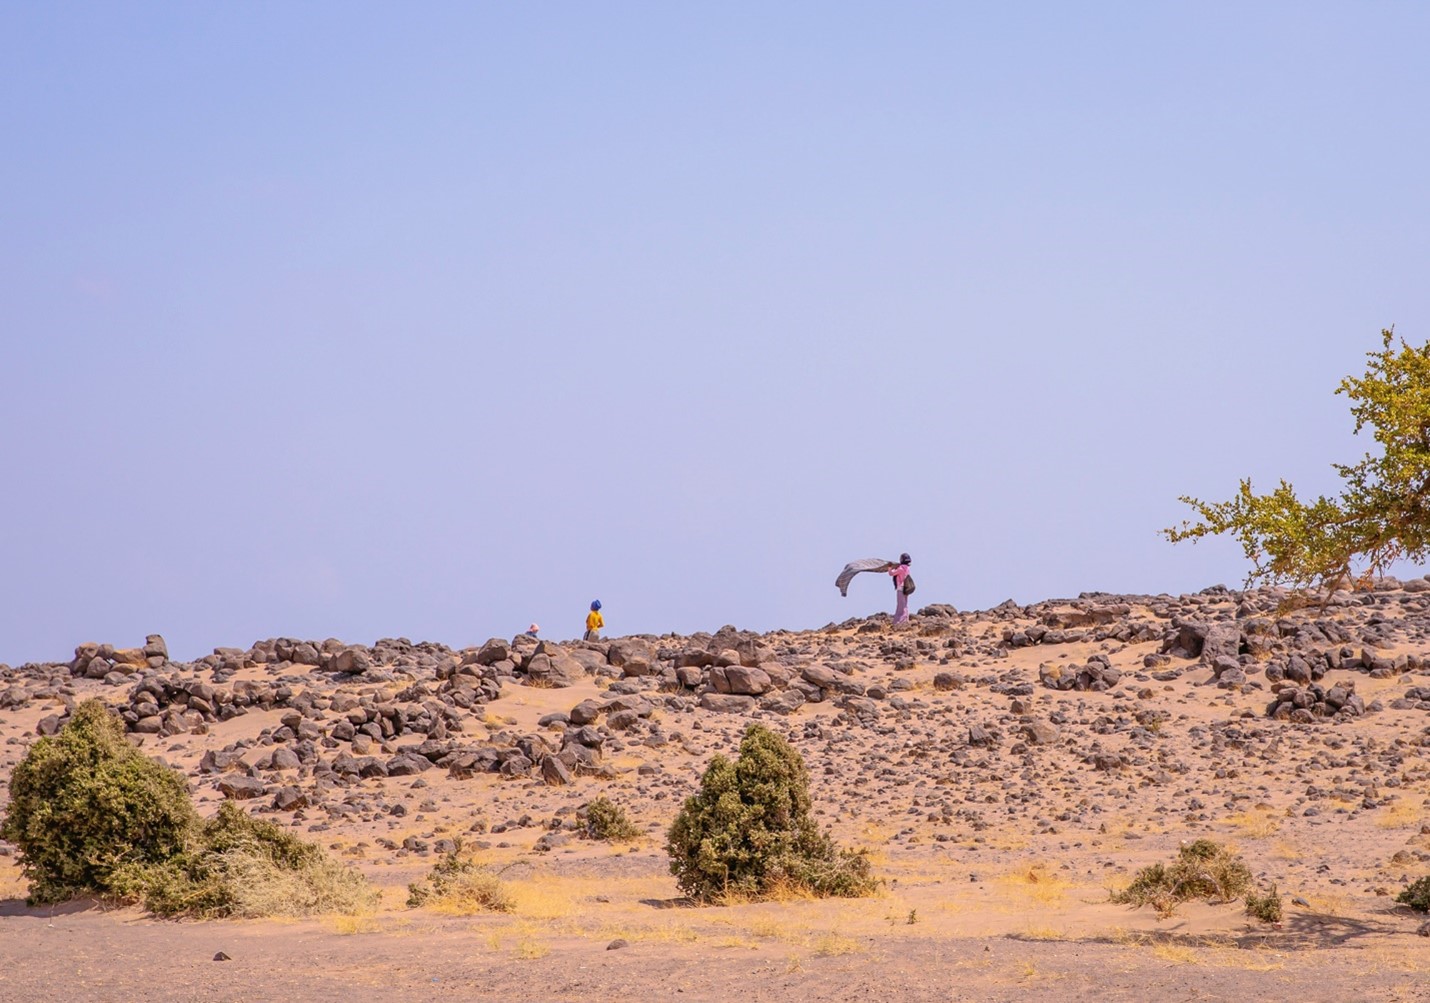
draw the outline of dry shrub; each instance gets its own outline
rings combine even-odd
[[[409,884],[408,908],[427,906],[452,915],[470,915],[488,911],[511,912],[515,905],[514,899],[504,883],[485,866],[472,859],[460,856],[460,848],[438,861],[423,881]]]
[[[1111,896],[1113,902],[1141,906],[1150,904],[1163,917],[1172,915],[1179,903],[1196,899],[1231,901],[1241,896],[1251,884],[1251,872],[1242,859],[1211,840],[1199,839],[1180,848],[1176,860],[1170,865],[1154,864],[1140,870],[1126,889]]]
[[[1245,904],[1246,914],[1263,922],[1272,924],[1281,922],[1283,915],[1283,904],[1276,885],[1272,884],[1264,894],[1248,890],[1245,895]]]
[[[379,896],[359,873],[331,858],[321,848],[281,829],[272,822],[254,819],[232,802],[224,803],[215,817],[198,825],[185,850],[161,864],[119,868],[114,885],[123,898],[141,901],[148,910],[163,916],[228,917],[295,917],[319,914],[357,914],[371,908]]]

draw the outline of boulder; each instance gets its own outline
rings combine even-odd
[[[221,779],[218,784],[219,791],[227,798],[233,800],[245,800],[263,796],[266,792],[266,788],[263,782],[256,778],[238,775],[230,775]]]
[[[585,668],[576,660],[559,649],[552,649],[533,654],[526,664],[525,671],[529,685],[563,688],[574,685],[586,676]]]
[[[567,766],[558,756],[549,754],[541,759],[541,772],[543,780],[547,785],[558,786],[569,785],[574,780]]]
[[[724,694],[716,692],[702,694],[700,705],[703,709],[718,713],[744,714],[754,709],[755,705],[755,700],[753,696],[744,695]]]

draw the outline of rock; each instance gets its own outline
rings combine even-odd
[[[280,747],[273,751],[269,768],[273,770],[283,771],[288,770],[296,770],[301,768],[301,762],[298,756],[293,750]]]
[[[608,943],[606,950],[618,950],[626,948],[630,945],[627,940],[618,938]],[[1427,928],[1430,928],[1430,924],[1427,924]]]
[[[754,709],[755,705],[755,700],[753,696],[715,693],[706,693],[701,696],[700,705],[703,709],[719,713],[745,714]]]
[[[526,664],[525,669],[529,685],[563,688],[571,686],[585,678],[586,674],[585,668],[572,657],[553,647],[533,655]]]
[[[762,669],[735,665],[711,669],[712,684],[720,692],[722,687],[715,683],[716,673],[723,673],[728,688],[724,692],[740,695],[758,696],[768,691],[771,687],[771,677]]]
[[[1046,721],[1036,719],[1022,723],[1017,731],[1030,745],[1046,745],[1051,744],[1057,740],[1060,734],[1058,727]]]
[[[638,713],[633,710],[618,710],[608,714],[607,721],[607,727],[612,731],[626,731],[638,725],[640,719]]]
[[[822,689],[835,689],[839,676],[833,669],[823,665],[807,665],[801,671],[801,678]]]
[[[386,776],[405,776],[418,774],[432,767],[433,763],[424,756],[405,752],[392,757],[386,764]]]
[[[799,709],[806,701],[806,696],[802,691],[796,688],[789,688],[784,690],[767,694],[760,704],[761,708],[782,714],[789,714]]]
[[[511,649],[507,642],[497,638],[493,638],[486,641],[475,654],[474,659],[476,665],[491,666],[510,657]]]
[[[567,845],[571,842],[571,836],[565,833],[553,832],[544,835],[537,840],[532,849],[540,852],[548,852],[556,848]]]
[[[226,776],[219,781],[218,786],[219,791],[227,798],[233,800],[246,800],[263,796],[266,792],[266,788],[263,782],[256,778],[238,775]]]
[[[570,723],[579,726],[594,723],[599,717],[602,712],[602,705],[591,698],[580,702],[571,709],[569,716]]]
[[[372,666],[372,659],[367,650],[359,647],[348,647],[337,653],[333,662],[334,669],[340,673],[353,674],[359,674],[368,671]]]
[[[169,654],[165,640],[161,635],[151,634],[146,636],[142,652],[146,658],[157,657],[167,662]]]
[[[553,786],[562,786],[572,784],[573,778],[566,764],[557,756],[548,754],[541,759],[541,772],[543,780],[546,784]]]
[[[308,806],[309,802],[307,797],[299,787],[290,785],[282,788],[275,795],[273,807],[281,811],[289,811]]]
[[[620,638],[610,642],[607,648],[606,658],[610,665],[624,670],[623,674],[627,676],[639,676],[647,674],[658,659],[653,645],[641,638]]]

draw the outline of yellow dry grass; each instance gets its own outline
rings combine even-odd
[[[1034,905],[1046,908],[1062,903],[1073,886],[1072,882],[1052,873],[1042,863],[1021,867],[996,878],[993,884],[1011,898],[1014,906]]]
[[[842,956],[860,952],[865,948],[854,938],[834,933],[824,933],[815,938],[812,945],[815,956],[830,957]]]
[[[341,915],[330,917],[328,924],[330,929],[335,933],[343,936],[376,933],[380,927],[378,922],[372,914],[345,916]]]
[[[1159,943],[1152,946],[1151,951],[1154,957],[1172,964],[1196,964],[1201,963],[1201,956],[1195,949],[1183,945],[1168,943]]]
[[[1019,936],[1026,940],[1043,941],[1060,941],[1066,939],[1066,931],[1048,926],[1031,926],[1020,931]]]
[[[1263,839],[1275,834],[1280,829],[1282,815],[1269,807],[1259,806],[1257,808],[1228,816],[1224,821],[1240,835],[1250,839]]]
[[[1350,911],[1350,901],[1348,896],[1344,894],[1310,894],[1304,897],[1310,904],[1311,910],[1322,915],[1340,918],[1346,917]]]
[[[1271,855],[1273,859],[1284,861],[1299,861],[1302,857],[1302,853],[1294,841],[1283,839],[1277,841],[1272,848]]]
[[[1385,829],[1397,829],[1413,827],[1418,827],[1429,813],[1424,807],[1405,800],[1401,800],[1393,804],[1376,818],[1375,823],[1378,827]]]
[[[518,941],[516,952],[517,957],[526,960],[534,960],[544,957],[551,952],[549,946],[530,939],[523,939]]]
[[[1225,947],[1211,950],[1206,959],[1211,966],[1254,972],[1264,972],[1281,970],[1286,967],[1285,955],[1265,948],[1241,949],[1233,947]]]
[[[1423,950],[1408,946],[1371,945],[1360,950],[1357,954],[1358,959],[1364,960],[1366,964],[1357,974],[1371,975],[1388,970],[1403,973],[1414,974],[1430,972],[1430,958],[1426,958]]]

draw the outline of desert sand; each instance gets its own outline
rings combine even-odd
[[[1333,595],[1326,605],[1290,610],[1279,590],[1151,596],[1092,595],[977,611],[930,605],[896,628],[883,613],[811,631],[650,636],[594,642],[493,641],[459,649],[390,638],[367,645],[276,638],[188,663],[170,662],[161,638],[127,649],[89,643],[53,663],[0,668],[0,789],[36,734],[54,731],[74,702],[95,696],[123,712],[140,747],[186,773],[203,813],[230,796],[360,868],[383,893],[370,915],[293,920],[167,921],[90,901],[30,909],[13,847],[0,846],[0,1000],[577,1000],[621,995],[680,1000],[1014,1000],[1430,999],[1430,945],[1424,921],[1393,897],[1430,867],[1430,582],[1383,580],[1373,591]],[[806,759],[818,816],[841,844],[868,849],[883,886],[872,898],[697,906],[683,900],[668,869],[663,834],[713,754],[733,755],[752,720],[784,734]],[[1275,927],[1248,918],[1241,903],[1190,903],[1168,918],[1108,900],[1138,870],[1200,837],[1231,845],[1285,901],[1285,919]],[[459,915],[406,907],[406,889],[457,839],[499,872],[517,900],[514,912]],[[615,846],[585,838],[576,811],[602,794],[622,806],[647,836]]]

